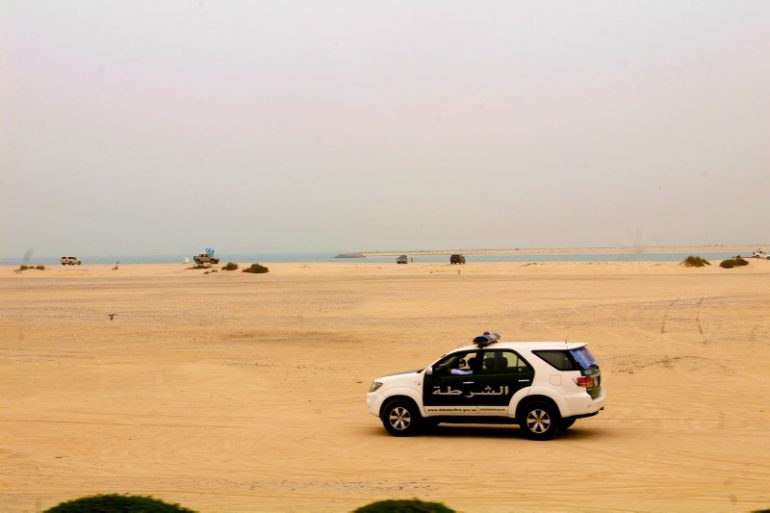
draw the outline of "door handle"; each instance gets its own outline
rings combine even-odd
[[[471,381],[465,381],[463,382],[462,383],[462,384],[467,385],[475,384],[475,382]]]
[[[519,379],[518,382],[529,382],[532,380],[526,379]]]

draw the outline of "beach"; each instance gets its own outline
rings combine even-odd
[[[597,247],[557,247],[487,248],[483,249],[475,248],[462,248],[438,250],[433,249],[364,251],[355,254],[367,257],[397,256],[403,254],[415,256],[428,256],[458,254],[482,256],[509,255],[574,255],[632,255],[686,253],[696,254],[713,253],[750,256],[755,249],[770,246],[765,243],[755,243],[753,244],[730,245],[718,244],[709,245],[661,246],[619,246]]]
[[[746,512],[770,506],[770,371],[770,261],[753,260],[744,268],[687,268],[674,262],[519,262],[378,264],[355,261],[269,264],[269,274],[191,270],[189,264],[51,266],[17,273],[14,266],[0,266],[0,502],[3,513],[34,513],[63,501],[97,493],[146,494],[205,513],[347,512],[375,500],[400,498],[438,501],[465,513],[532,511]],[[450,349],[468,343],[485,329],[499,332],[504,340],[586,341],[601,367],[607,407],[596,417],[580,420],[556,441],[535,442],[525,439],[515,427],[444,427],[424,436],[394,439],[365,408],[365,395],[373,377],[424,367]]]

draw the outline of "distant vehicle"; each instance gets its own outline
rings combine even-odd
[[[770,256],[763,250],[762,249],[758,249],[752,253],[752,258],[766,259],[770,260]]]
[[[73,256],[63,256],[60,260],[61,265],[81,265],[81,260],[80,260]]]
[[[396,261],[397,264],[406,264],[408,263],[408,259],[407,255],[402,255],[398,257]]]
[[[463,255],[459,254],[452,254],[450,257],[450,264],[465,264],[465,258]]]
[[[221,261],[219,258],[213,255],[206,253],[202,253],[193,257],[194,262],[199,265],[208,264],[217,264]]]

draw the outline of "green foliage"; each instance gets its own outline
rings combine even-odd
[[[730,268],[744,266],[749,265],[749,262],[740,256],[737,256],[730,259],[723,260],[720,264],[720,267],[728,269]]]
[[[223,265],[222,270],[229,271],[237,270],[238,268],[238,264],[230,262],[228,262],[224,267]]]
[[[43,512],[44,513],[195,513],[194,511],[175,504],[170,504],[151,497],[110,494],[87,497],[61,503]]]
[[[702,267],[706,265],[712,265],[708,261],[699,256],[690,255],[681,262],[687,267]]]
[[[268,268],[257,263],[253,264],[248,268],[243,269],[243,272],[258,273],[265,273],[270,272]]]
[[[424,502],[417,499],[409,500],[387,500],[375,502],[359,508],[352,513],[455,513],[455,511],[441,503],[433,502]]]

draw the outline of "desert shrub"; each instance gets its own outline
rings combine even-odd
[[[151,497],[111,494],[87,497],[61,503],[43,512],[44,513],[162,513],[195,513],[194,511],[175,504],[170,504]]]
[[[455,511],[441,503],[433,502],[424,502],[417,499],[409,500],[387,500],[375,502],[357,509],[352,513],[455,513]]]
[[[710,262],[699,256],[690,255],[683,260],[681,263],[687,267],[702,267],[706,265],[711,265]]]
[[[17,270],[17,271],[34,270],[45,270],[45,266],[43,265],[39,265],[35,266],[31,265],[27,265],[21,264]]]
[[[238,269],[238,264],[232,262],[228,262],[225,266],[222,267],[222,270],[231,271]]]
[[[248,268],[243,269],[243,272],[258,273],[265,273],[270,272],[268,268],[257,263],[254,263]]]
[[[209,269],[210,267],[210,265],[200,264],[196,264],[192,266],[187,269],[192,270]]]
[[[737,256],[732,258],[724,260],[720,263],[720,267],[728,269],[735,267],[745,266],[749,264],[749,262],[740,256]]]

